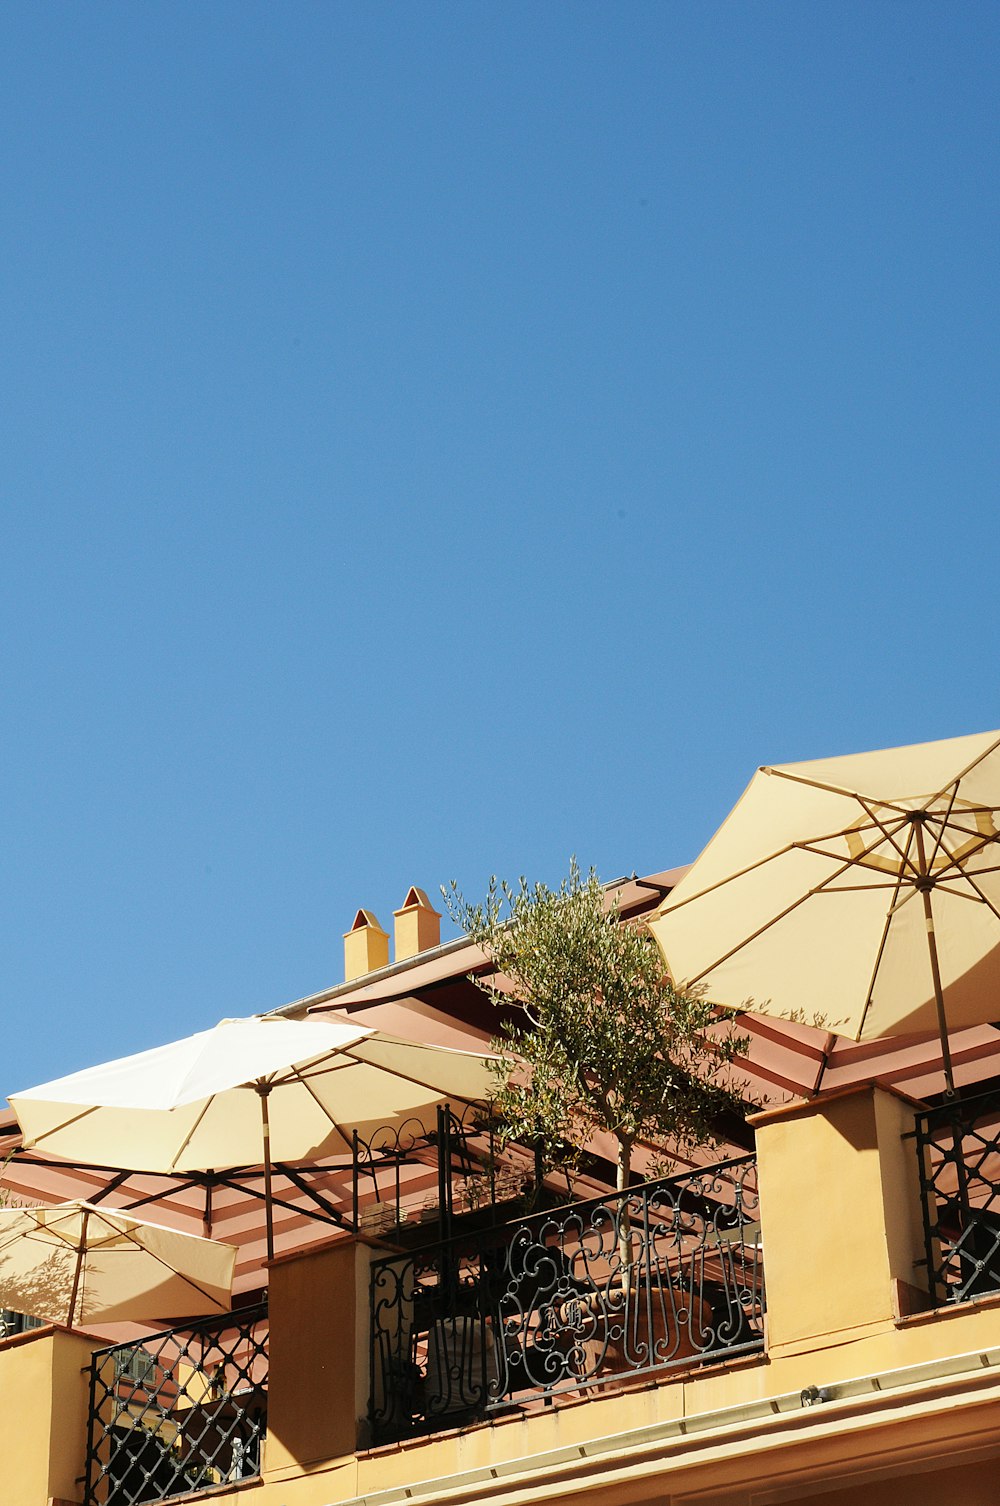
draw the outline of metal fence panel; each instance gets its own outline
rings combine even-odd
[[[95,1351],[90,1370],[90,1404],[85,1506],[135,1506],[206,1487],[243,1480],[259,1474],[261,1444],[266,1430],[268,1365],[266,1307],[262,1306],[162,1332],[140,1341]]]
[[[928,1291],[934,1305],[959,1302],[1000,1290],[1000,1092],[990,1092],[968,1100],[954,1099],[916,1117],[915,1126],[923,1208]]]
[[[458,1422],[499,1409],[614,1379],[762,1348],[764,1293],[755,1158],[748,1157],[484,1230],[428,1248],[374,1262],[371,1274],[371,1432],[376,1442]]]

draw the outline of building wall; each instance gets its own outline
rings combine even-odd
[[[1000,1497],[1000,1295],[933,1312],[912,1313],[923,1251],[912,1140],[905,1140],[914,1109],[895,1095],[870,1086],[757,1118],[762,1233],[768,1290],[767,1353],[565,1398],[504,1417],[376,1449],[356,1451],[355,1442],[367,1395],[367,1271],[372,1252],[361,1239],[275,1262],[271,1269],[269,1423],[261,1481],[211,1495],[212,1506],[472,1506],[586,1502],[590,1506],[694,1506],[789,1506],[812,1500],[831,1506],[919,1506],[956,1501],[971,1506]],[[4,1441],[12,1448],[20,1430],[49,1464],[20,1463],[16,1495],[3,1494],[4,1506],[45,1506],[56,1475],[63,1490],[76,1444],[60,1442],[51,1420],[60,1410],[72,1435],[83,1436],[78,1355],[59,1348],[59,1377],[47,1372],[56,1339],[0,1355],[0,1398],[14,1396]],[[67,1400],[48,1404],[48,1442],[43,1421],[45,1388]]]
[[[5,1506],[49,1506],[50,1501],[76,1502],[82,1498],[80,1479],[85,1469],[88,1390],[85,1368],[90,1360],[91,1341],[81,1335],[43,1327],[0,1342],[0,1498]]]

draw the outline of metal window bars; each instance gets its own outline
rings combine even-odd
[[[371,1437],[374,1444],[460,1423],[502,1408],[549,1400],[555,1393],[763,1348],[764,1291],[755,1158],[748,1157],[525,1218],[373,1263],[370,1289]]]
[[[0,1340],[20,1334],[45,1325],[46,1319],[3,1308],[0,1312]]]
[[[137,1342],[103,1348],[93,1354],[90,1370],[89,1430],[84,1506],[136,1506],[214,1485],[233,1483],[259,1474],[261,1444],[267,1427],[268,1331],[266,1304],[164,1331]]]
[[[1000,1091],[994,1091],[965,1100],[955,1098],[916,1116],[915,1131],[922,1202],[928,1291],[933,1305],[961,1302],[1000,1290]]]

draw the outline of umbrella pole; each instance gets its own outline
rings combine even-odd
[[[927,934],[929,954],[946,1084],[946,1096],[951,1099],[956,1095],[940,971],[932,909],[931,897],[934,881],[927,869],[923,836],[923,813],[914,813],[912,818],[918,854],[919,874],[916,884],[921,893]]]
[[[267,1258],[269,1262],[274,1258],[274,1252],[270,1136],[268,1102],[271,1086],[268,1082],[259,1082],[254,1085],[261,1101],[264,1179]]]
[[[945,1012],[943,994],[929,888],[922,888],[922,895],[926,924],[931,968],[946,1084],[947,1097],[954,1097],[956,1093]]]
[[[87,1245],[87,1228],[90,1215],[89,1210],[84,1210],[72,1290],[70,1299],[67,1326],[73,1329],[76,1304],[81,1280],[83,1264],[86,1257]]]
[[[945,1099],[956,1108],[951,1126],[952,1142],[958,1192],[958,1214],[960,1226],[964,1228],[969,1204],[967,1174],[964,1157],[964,1134],[959,1119],[955,1102],[957,1096],[953,1072],[932,909],[931,893],[935,883],[926,870],[922,822],[914,822],[920,870],[917,886],[920,890],[923,904],[945,1079]]]

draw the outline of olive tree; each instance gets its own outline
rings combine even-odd
[[[746,1108],[735,1083],[732,1062],[746,1047],[746,1038],[719,1024],[715,1008],[701,995],[676,990],[666,975],[656,943],[642,922],[624,918],[592,870],[585,878],[573,860],[568,877],[555,889],[521,878],[515,887],[492,878],[483,903],[468,903],[454,883],[443,893],[452,919],[483,948],[511,991],[490,977],[474,979],[499,1007],[515,1005],[520,1017],[502,1027],[494,1046],[499,1055],[494,1106],[504,1140],[540,1145],[549,1165],[571,1165],[595,1131],[607,1131],[617,1143],[617,1188],[627,1189],[636,1142],[680,1150],[713,1141],[722,1115]]]

